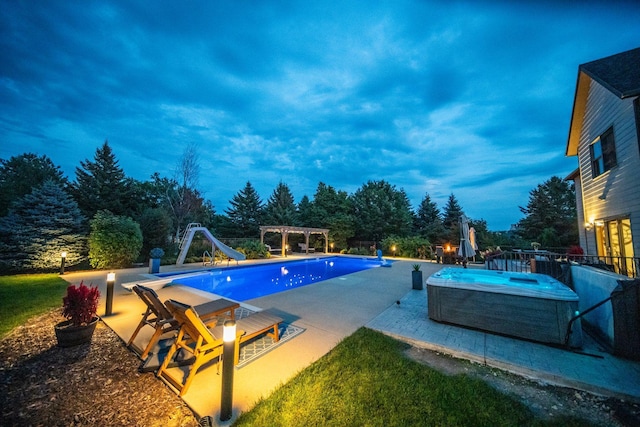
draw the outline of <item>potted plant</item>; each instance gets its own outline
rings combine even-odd
[[[161,259],[164,254],[164,249],[157,247],[151,250],[149,254],[150,255],[149,268],[149,273],[152,274],[159,273]]]
[[[420,264],[414,264],[413,266],[412,277],[412,288],[415,290],[421,290],[423,289],[422,278],[423,278]]]
[[[70,347],[90,342],[98,321],[97,310],[100,293],[97,287],[87,287],[82,281],[78,286],[70,285],[67,289],[67,293],[63,300],[63,308],[62,315],[68,319],[55,325],[55,333],[60,347]]]

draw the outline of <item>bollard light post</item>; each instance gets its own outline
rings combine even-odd
[[[105,316],[108,316],[112,314],[113,293],[114,289],[115,279],[115,273],[111,272],[107,274],[107,296],[106,303]]]
[[[63,275],[65,274],[65,267],[67,252],[63,251],[61,254],[61,259],[60,274]]]
[[[236,324],[234,320],[225,320],[223,330],[222,379],[221,404],[220,421],[227,421],[232,418],[233,395],[234,366],[235,360],[236,332]]]

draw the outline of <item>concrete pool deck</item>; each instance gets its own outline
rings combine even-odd
[[[640,363],[614,357],[589,342],[580,354],[553,347],[434,322],[427,318],[426,291],[411,290],[411,269],[416,260],[397,260],[392,267],[367,270],[284,292],[247,301],[248,305],[275,311],[289,323],[305,328],[305,332],[281,345],[235,372],[233,419],[219,425],[229,425],[241,411],[249,410],[256,402],[328,352],[338,343],[361,327],[366,326],[415,345],[499,368],[557,385],[580,389],[600,394],[640,401]],[[146,308],[135,294],[117,284],[145,279],[147,267],[117,271],[112,315],[102,318],[126,343]],[[213,422],[219,422],[221,379],[216,365],[201,368],[183,399],[199,417],[210,415]],[[161,300],[172,298],[194,305],[209,299],[211,295],[177,286],[158,290]],[[67,273],[64,278],[74,284],[82,280],[98,285],[102,293],[100,313],[104,313],[106,290],[106,272]],[[421,262],[424,279],[444,266],[430,262]],[[161,271],[189,270],[204,267],[191,265],[183,267],[163,266]],[[136,342],[146,342],[151,328],[143,328]]]

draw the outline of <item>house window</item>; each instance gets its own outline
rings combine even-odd
[[[617,165],[613,128],[611,127],[600,136],[591,144],[590,148],[592,172],[592,177],[594,178],[609,170]]]

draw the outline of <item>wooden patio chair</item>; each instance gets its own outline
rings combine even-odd
[[[172,331],[178,331],[180,327],[180,323],[174,319],[173,315],[164,305],[154,290],[140,285],[135,285],[132,289],[147,306],[145,313],[143,313],[142,318],[128,342],[127,346],[133,349],[140,354],[140,359],[145,360],[163,335]],[[144,325],[150,326],[155,329],[153,335],[145,348],[141,353],[133,345],[134,340]],[[205,309],[208,303],[204,303],[195,307],[196,310],[202,312],[201,317],[207,325],[218,322],[219,312],[207,313]],[[234,317],[232,312],[231,317]]]
[[[223,353],[222,326],[209,329],[199,317],[193,308],[173,300],[169,300],[164,303],[181,327],[176,338],[157,373],[158,377],[163,379],[176,389],[181,397],[186,393],[198,369],[204,364],[218,358]],[[196,357],[194,362],[188,369],[184,382],[173,377],[168,371],[169,364],[179,349]]]
[[[173,316],[162,303],[154,290],[140,285],[135,285],[132,289],[147,306],[145,313],[143,313],[142,318],[129,340],[127,346],[136,350],[132,345],[140,330],[146,325],[154,328],[154,333],[147,345],[140,355],[141,359],[145,360],[151,350],[165,333],[178,330],[180,326]]]
[[[165,380],[175,388],[181,397],[186,392],[199,368],[204,364],[217,358],[219,363],[223,347],[223,326],[208,327],[198,315],[194,308],[172,300],[167,300],[164,304],[181,326],[178,335],[158,372],[157,376]],[[275,341],[279,341],[279,324],[284,320],[279,317],[265,312],[258,312],[236,321],[236,341],[234,359],[234,365],[238,364],[240,344],[265,333],[269,334]],[[172,359],[180,349],[195,356],[195,362],[189,367],[189,371],[184,382],[179,381],[170,375],[167,370]]]

